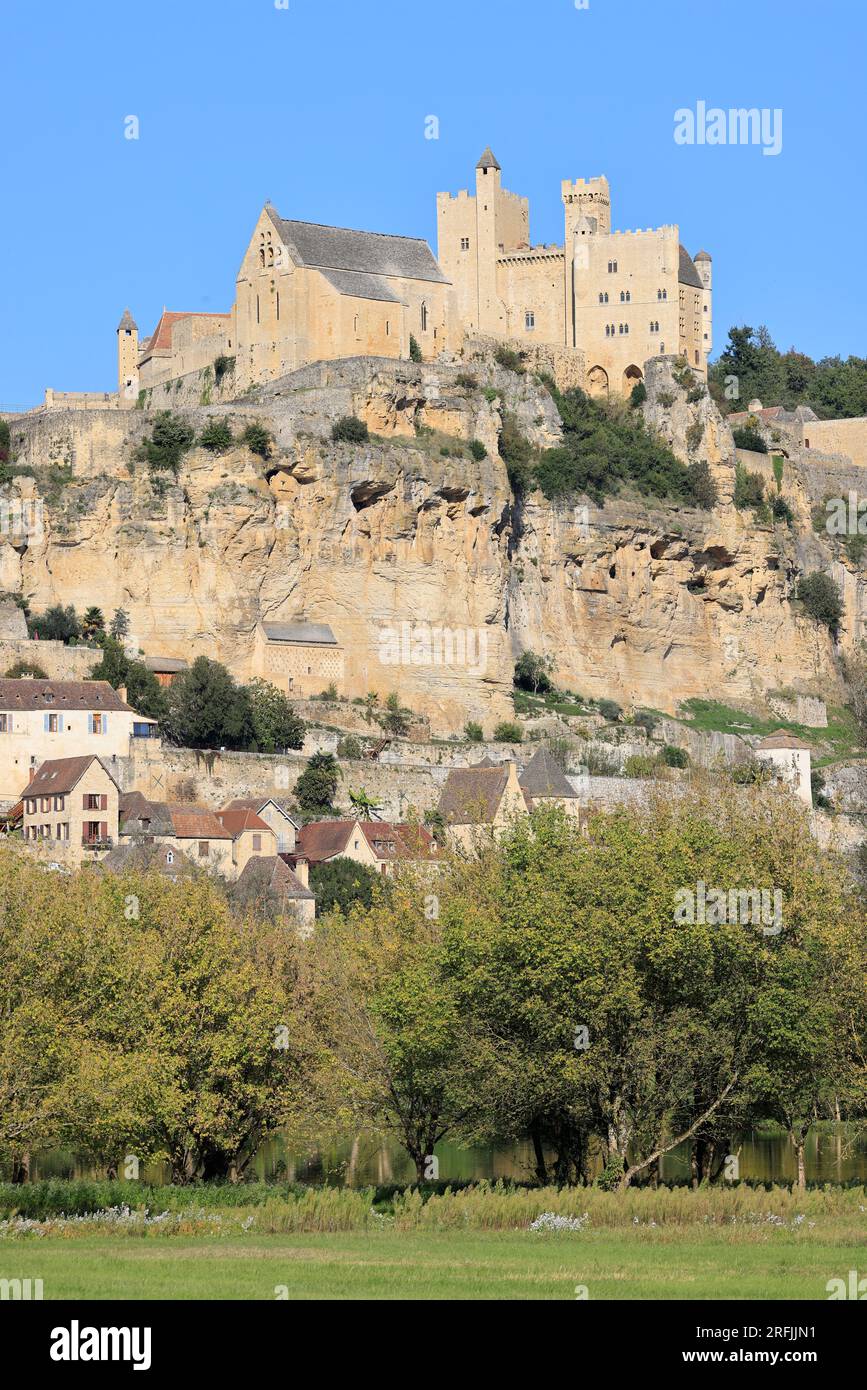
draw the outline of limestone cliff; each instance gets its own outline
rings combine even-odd
[[[603,507],[550,504],[539,491],[516,503],[496,447],[504,408],[539,449],[557,442],[561,426],[554,402],[538,378],[497,367],[488,357],[460,368],[363,359],[315,365],[232,403],[175,407],[198,431],[210,417],[228,418],[236,435],[253,419],[273,434],[272,456],[263,458],[238,445],[220,455],[198,448],[185,455],[176,480],[135,461],[136,447],[152,428],[153,412],[47,412],[16,423],[15,458],[43,479],[49,461],[73,473],[46,503],[43,536],[9,539],[0,550],[0,587],[23,594],[37,611],[55,602],[127,609],[138,645],[149,653],[188,657],[201,652],[225,661],[240,677],[249,676],[257,622],[298,618],[329,623],[346,650],[346,694],[395,691],[442,734],[475,717],[487,727],[509,715],[512,662],[525,647],[552,656],[558,682],[583,693],[670,711],[692,694],[745,703],[785,686],[807,693],[833,693],[837,683],[834,642],[790,600],[798,570],[840,563],[810,527],[810,508],[822,484],[788,461],[781,491],[795,513],[794,527],[761,525],[732,505],[735,453],[730,433],[708,397],[689,402],[670,358],[647,363],[646,419],[683,459],[707,458],[722,500],[713,512],[653,502],[625,492]],[[444,664],[427,662],[419,626],[467,636],[467,656]],[[361,416],[377,437],[365,445],[333,444],[330,425],[345,413]],[[383,634],[407,624],[414,638],[393,663]],[[20,477],[14,488],[25,495],[39,492],[36,478]],[[477,461],[467,446],[477,439],[488,455]],[[180,383],[177,401],[190,399],[189,383]]]

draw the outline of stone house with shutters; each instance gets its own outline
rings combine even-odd
[[[233,880],[237,875],[232,856],[233,835],[210,809],[195,804],[151,802],[137,791],[121,796],[119,837],[122,844],[138,844],[155,843],[167,846],[175,852],[184,854],[200,868]]]
[[[516,816],[527,813],[529,808],[513,761],[492,765],[486,761],[472,767],[451,769],[444,784],[438,808],[449,837],[455,845],[465,852],[472,852],[485,839],[495,838],[504,831]]]
[[[230,812],[242,810],[252,811],[266,823],[275,834],[277,841],[276,854],[287,854],[294,851],[298,834],[301,828],[301,822],[294,817],[282,803],[272,797],[235,798],[226,805],[225,811]]]
[[[259,857],[275,857],[277,853],[277,836],[269,824],[254,811],[248,808],[218,811],[216,817],[222,826],[232,836],[232,856],[233,877],[240,876],[251,859]]]
[[[157,723],[140,715],[127,703],[124,692],[103,681],[58,681],[24,678],[20,679],[0,679],[0,802],[7,806],[16,800],[29,777],[43,762],[92,753],[106,762],[115,757],[129,757],[134,750],[136,740],[147,740],[159,747]]]
[[[22,831],[25,842],[46,849],[53,858],[75,867],[86,861],[102,858],[117,842],[120,789],[114,778],[99,758],[92,754],[78,757],[45,760],[22,791],[23,813]]]

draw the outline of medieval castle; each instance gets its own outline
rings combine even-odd
[[[262,209],[240,267],[234,305],[229,313],[163,311],[153,332],[142,343],[133,316],[125,310],[118,326],[118,389],[117,394],[45,392],[48,407],[134,406],[146,389],[210,367],[220,358],[233,360],[233,386],[238,390],[282,376],[310,362],[362,356],[408,358],[412,339],[425,360],[457,358],[467,338],[483,337],[554,348],[572,358],[570,375],[594,395],[625,394],[642,378],[646,359],[666,354],[683,355],[697,374],[705,375],[712,344],[711,257],[703,250],[693,258],[680,242],[677,225],[634,231],[612,231],[609,185],[604,177],[561,184],[565,219],[564,245],[531,245],[528,200],[503,188],[500,164],[487,148],[475,170],[475,192],[438,193],[438,260],[424,239],[359,231],[284,219],[270,203]]]

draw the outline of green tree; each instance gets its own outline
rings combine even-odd
[[[818,622],[828,627],[834,634],[837,630],[844,611],[840,590],[830,576],[820,571],[815,571],[801,578],[796,591],[797,598],[802,602],[807,613]]]
[[[200,655],[191,667],[176,678],[169,689],[169,711],[166,721],[166,733],[173,742],[189,747],[246,749],[254,739],[249,695],[244,687],[239,687],[227,669],[219,663]]]
[[[370,908],[382,877],[371,867],[341,857],[324,863],[313,865],[310,870],[310,886],[316,897],[317,913],[319,918],[337,908],[346,915],[356,903]]]
[[[268,753],[281,752],[287,749],[300,749],[303,745],[305,733],[305,722],[296,714],[286,695],[271,683],[255,678],[246,687],[249,703],[253,738],[259,751]]]
[[[127,637],[129,630],[129,617],[125,610],[118,608],[114,612],[109,629],[110,636],[120,641]]]
[[[168,410],[157,412],[150,437],[143,441],[137,452],[137,457],[147,462],[152,471],[168,471],[177,476],[183,455],[192,447],[195,439],[195,431],[191,425]]]
[[[305,821],[311,820],[332,815],[339,776],[339,768],[333,754],[317,752],[310,759],[307,766],[295,784],[295,797],[298,808]]]
[[[362,443],[369,440],[369,430],[367,424],[357,417],[352,415],[342,417],[332,426],[332,440],[336,442]]]
[[[90,672],[90,679],[107,681],[116,689],[122,686],[126,687],[128,703],[139,713],[147,717],[161,721],[167,719],[169,708],[168,695],[153,672],[142,662],[128,658],[121,643],[109,635],[102,640],[102,659]]]
[[[536,693],[549,691],[553,688],[549,673],[553,667],[553,660],[549,657],[543,657],[531,651],[525,651],[519,658],[515,665],[513,681],[516,687]]]
[[[28,630],[31,637],[37,637],[41,640],[56,640],[66,644],[73,643],[81,636],[81,626],[73,605],[65,607],[58,604],[49,608],[41,615],[28,616]]]
[[[86,609],[81,623],[82,635],[89,640],[98,639],[105,630],[105,621],[101,609],[95,606],[91,606]]]

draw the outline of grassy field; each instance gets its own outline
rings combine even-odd
[[[389,1299],[436,1300],[576,1300],[576,1286],[585,1286],[590,1300],[729,1299],[734,1300],[825,1299],[827,1280],[865,1266],[865,1245],[812,1240],[793,1232],[771,1231],[761,1241],[732,1240],[726,1233],[614,1232],[389,1232],[156,1239],[93,1238],[71,1241],[54,1238],[0,1247],[0,1270],[8,1277],[43,1278],[45,1299],[274,1300],[279,1287],[290,1300]]]
[[[460,1190],[383,1192],[329,1188],[294,1189],[263,1184],[155,1189],[144,1184],[77,1182],[0,1187],[0,1279],[42,1279],[45,1299],[253,1299],[569,1299],[636,1299],[824,1300],[828,1280],[867,1269],[867,1190],[820,1187],[800,1194],[784,1188],[645,1189],[613,1194],[596,1189],[517,1188],[479,1183]],[[530,1229],[537,1220],[569,1229]]]

